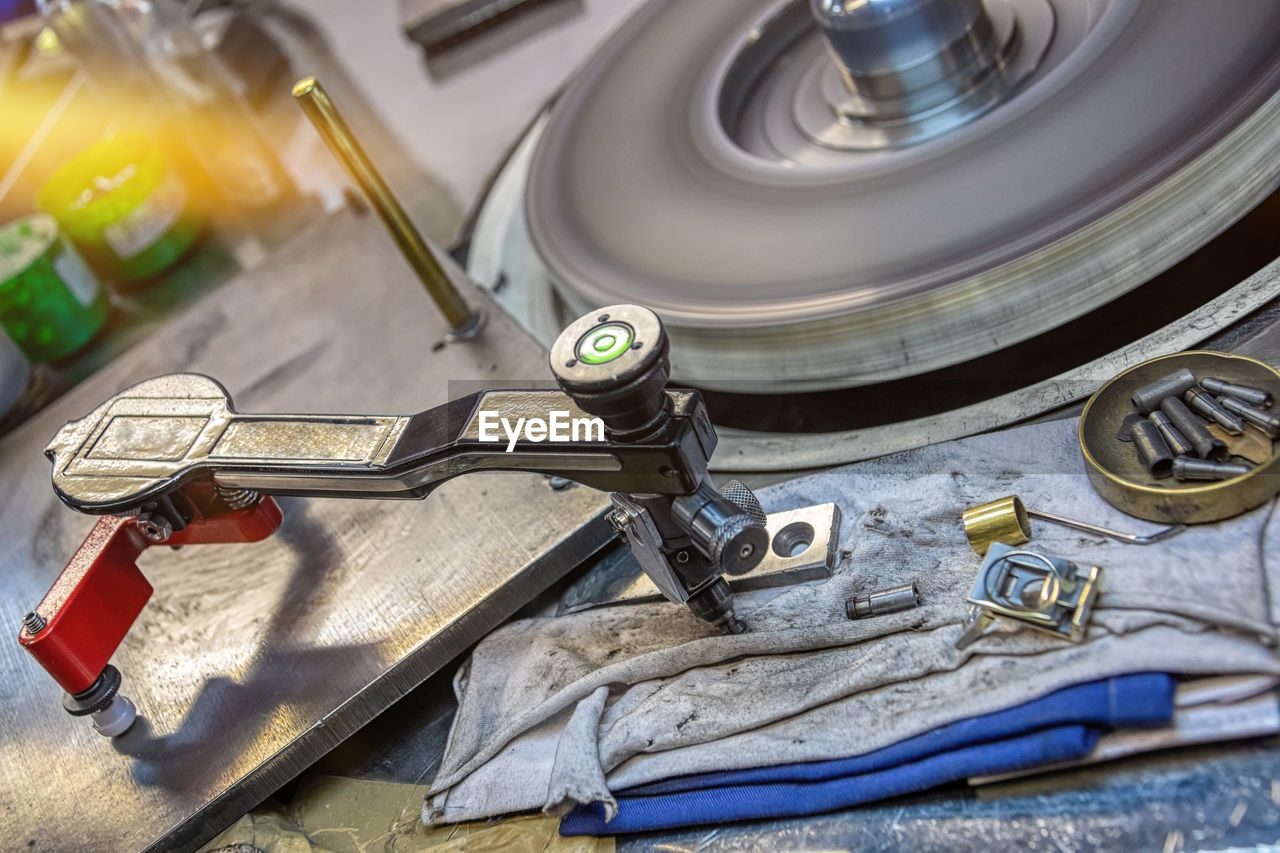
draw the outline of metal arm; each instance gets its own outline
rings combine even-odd
[[[89,415],[62,427],[46,450],[53,464],[53,488],[69,507],[89,514],[123,514],[146,509],[193,481],[210,478],[224,489],[247,489],[266,494],[360,498],[421,498],[450,478],[476,470],[530,471],[564,477],[601,490],[679,495],[695,492],[717,441],[698,393],[689,391],[665,392],[673,414],[670,434],[644,443],[626,444],[606,439],[602,420],[587,415],[562,391],[489,390],[417,414],[404,416],[249,414],[236,413],[226,390],[214,380],[198,374],[175,374],[147,380],[113,397]],[[524,427],[535,419],[545,425],[540,441],[531,440]],[[168,521],[180,526],[186,519],[171,517]],[[561,430],[566,440],[554,440]]]
[[[748,573],[764,558],[769,542],[764,513],[747,489],[723,496],[710,485],[706,468],[717,439],[698,392],[667,389],[668,341],[656,314],[637,306],[618,305],[581,318],[564,331],[551,350],[551,367],[562,390],[487,390],[411,416],[238,414],[226,390],[214,380],[197,374],[176,374],[145,381],[110,398],[86,417],[63,425],[48,446],[54,490],[67,505],[82,512],[109,516],[92,533],[45,599],[26,619],[18,639],[68,692],[68,711],[93,715],[103,734],[119,734],[132,722],[131,705],[116,696],[121,676],[106,663],[147,600],[151,588],[134,563],[147,544],[252,541],[270,534],[281,519],[271,495],[420,499],[449,478],[477,470],[528,471],[560,476],[613,494],[612,522],[661,593],[726,631],[743,632],[724,574]],[[110,624],[100,623],[98,601],[116,601],[123,589],[130,595],[109,606]]]

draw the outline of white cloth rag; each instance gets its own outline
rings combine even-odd
[[[561,617],[515,621],[482,640],[458,684],[460,705],[439,771],[423,809],[424,822],[445,823],[538,809],[558,814],[577,803],[601,802],[611,810],[613,790],[683,774],[845,757],[872,751],[951,722],[1017,705],[1074,683],[1134,672],[1280,674],[1276,654],[1280,537],[1275,501],[1229,521],[1199,526],[1152,546],[1131,545],[1036,521],[1032,548],[1085,565],[1104,566],[1103,588],[1085,642],[1078,645],[1001,621],[964,652],[954,648],[981,559],[967,545],[959,519],[964,508],[1016,492],[1031,507],[1143,535],[1160,528],[1113,510],[1089,487],[1071,421],[1062,420],[951,442],[804,477],[760,491],[765,510],[777,511],[835,500],[843,511],[841,542],[846,554],[830,579],[738,595],[738,611],[751,628],[747,634],[723,637],[679,605],[667,603],[609,606]],[[859,621],[845,619],[847,597],[916,581],[925,603],[915,610]]]

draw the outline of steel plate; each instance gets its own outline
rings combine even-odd
[[[60,688],[16,643],[21,614],[39,600],[95,521],[66,508],[54,497],[42,448],[62,421],[85,414],[115,391],[157,374],[189,369],[217,376],[247,411],[322,412],[416,411],[446,401],[451,379],[546,378],[545,352],[491,305],[485,335],[472,343],[444,345],[444,323],[374,217],[342,212],[295,241],[277,258],[221,288],[0,442],[0,576],[5,577],[0,623],[11,627],[0,643],[0,784],[0,849],[45,850],[185,849],[208,839],[413,688],[612,536],[598,515],[608,499],[583,487],[555,491],[536,474],[475,474],[448,483],[423,502],[283,499],[286,521],[279,533],[260,544],[153,549],[140,563],[156,592],[113,659],[141,716],[131,731],[111,742],[62,710]]]

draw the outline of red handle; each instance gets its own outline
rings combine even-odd
[[[99,676],[148,600],[153,588],[137,567],[137,558],[152,543],[141,534],[135,517],[102,516],[34,612],[46,623],[34,635],[27,626],[20,631],[18,640],[68,693],[76,694],[87,690]],[[264,497],[245,509],[202,512],[201,507],[209,507],[214,493],[210,484],[200,484],[185,491],[195,508],[194,518],[182,530],[174,532],[165,544],[173,545],[254,542],[270,536],[283,522],[280,507],[272,497]]]

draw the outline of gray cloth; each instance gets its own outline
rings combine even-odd
[[[958,518],[963,508],[1016,492],[1032,507],[1141,534],[1158,528],[1110,509],[1089,487],[1075,441],[1075,422],[1055,422],[957,441],[801,478],[759,493],[770,512],[834,500],[844,512],[841,540],[847,554],[830,580],[740,595],[739,611],[752,629],[745,635],[720,636],[681,607],[665,603],[608,607],[564,617],[513,622],[484,640],[474,652],[449,744],[423,815],[427,822],[452,822],[535,808],[559,811],[579,801],[613,803],[609,790],[681,774],[862,754],[962,718],[1006,708],[1081,681],[1138,671],[1280,674],[1273,648],[1280,533],[1274,502],[1228,522],[1201,526],[1154,546],[1132,546],[1037,522],[1033,543],[1041,551],[1104,567],[1103,590],[1085,643],[1079,646],[1002,621],[963,653],[953,648],[981,559],[969,550]],[[847,596],[916,581],[926,604],[913,611],[852,623],[843,616]]]

